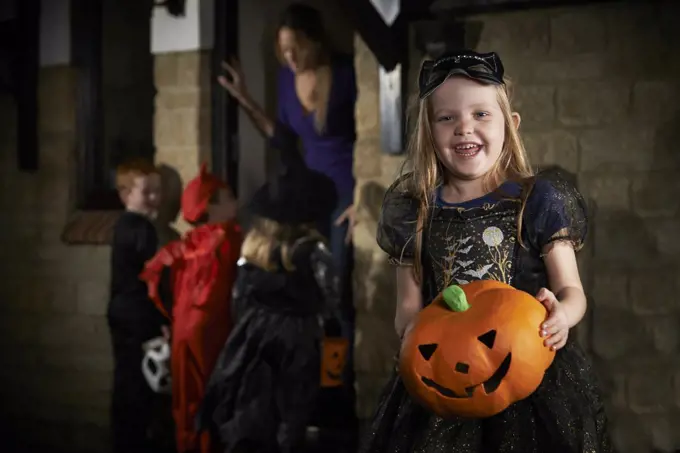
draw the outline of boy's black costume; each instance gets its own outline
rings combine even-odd
[[[107,314],[112,341],[114,360],[114,376],[111,412],[112,436],[115,453],[125,453],[148,452],[150,448],[147,433],[152,416],[153,407],[156,396],[148,385],[141,371],[141,366],[143,355],[142,344],[148,340],[161,335],[161,327],[164,321],[162,316],[149,300],[145,283],[140,280],[139,275],[146,261],[155,255],[158,244],[157,234],[153,225],[145,216],[131,212],[126,212],[121,215],[114,228],[111,261],[110,297]]]

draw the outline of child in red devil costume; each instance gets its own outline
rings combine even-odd
[[[206,384],[231,328],[230,307],[232,285],[235,279],[242,238],[241,231],[234,219],[236,214],[236,201],[230,188],[222,181],[208,172],[203,164],[198,176],[188,183],[182,197],[182,217],[197,228],[188,232],[182,240],[171,242],[160,250],[153,259],[148,262],[141,278],[148,282],[149,294],[161,311],[172,320],[171,369],[173,404],[173,414],[176,426],[177,449],[179,453],[199,452],[204,453],[219,451],[219,447],[210,441],[208,433],[198,434],[194,428],[194,420],[197,409],[203,397]],[[169,270],[172,289],[172,314],[167,313],[160,295],[159,287],[163,273]]]

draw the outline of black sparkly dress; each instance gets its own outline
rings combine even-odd
[[[498,415],[484,419],[442,419],[412,401],[398,374],[394,375],[384,390],[374,417],[360,449],[360,453],[405,452],[430,453],[506,453],[607,453],[612,451],[602,397],[589,360],[579,345],[570,339],[565,347],[558,351],[539,388],[528,398],[514,404]],[[455,205],[443,203],[438,195],[431,209],[423,236],[423,300],[426,305],[445,287],[481,279],[492,279],[507,283],[534,295],[543,287],[548,287],[547,274],[540,252],[554,240],[571,241],[577,249],[583,242],[587,227],[585,204],[577,189],[556,171],[539,173],[530,185],[507,182],[496,191],[478,199]],[[390,187],[384,199],[378,233],[378,243],[396,264],[409,264],[413,259],[418,202],[408,193],[402,178]],[[518,217],[522,216],[520,245],[518,238]],[[522,198],[527,200],[522,212]]]

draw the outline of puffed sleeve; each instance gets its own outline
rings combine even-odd
[[[543,251],[546,245],[556,241],[563,241],[570,242],[577,251],[584,245],[588,227],[587,208],[585,200],[574,184],[570,182],[565,173],[558,169],[550,169],[537,174],[533,187],[529,193],[523,219],[525,223],[529,241],[539,250]]]
[[[419,202],[407,189],[408,174],[399,179],[389,187],[383,200],[377,231],[377,241],[380,248],[388,254],[390,263],[397,265],[412,265],[415,254],[415,247]]]

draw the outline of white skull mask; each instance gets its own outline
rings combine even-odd
[[[171,391],[171,378],[169,365],[170,359],[170,346],[167,340],[162,337],[157,337],[146,342],[143,346],[145,353],[142,362],[142,371],[144,376],[152,390],[157,393],[169,394]]]

